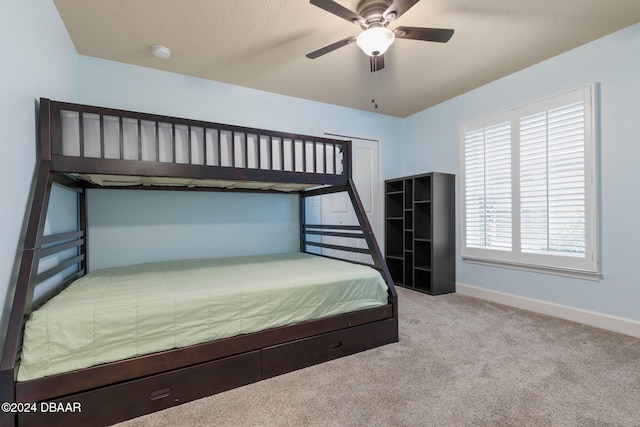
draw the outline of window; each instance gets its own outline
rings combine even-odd
[[[506,112],[470,122],[461,125],[462,253],[464,259],[594,278],[598,276],[597,229],[597,182],[595,112],[595,83],[588,86]]]

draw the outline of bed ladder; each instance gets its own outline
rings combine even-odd
[[[367,265],[379,271],[388,287],[389,301],[393,306],[393,314],[397,319],[397,293],[389,271],[368,219],[352,178],[348,178],[346,185],[342,185],[318,188],[301,192],[300,199],[300,252],[319,254],[309,251],[309,246],[336,250],[340,251],[367,254],[371,256],[374,264],[368,264],[326,255],[320,255],[358,264]],[[359,225],[306,224],[305,198],[333,194],[347,192],[357,218]],[[349,246],[332,244],[309,240],[307,236],[325,236],[364,239],[368,248],[358,248]]]

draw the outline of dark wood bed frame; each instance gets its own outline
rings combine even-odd
[[[1,413],[2,426],[27,425],[104,425],[118,422],[305,367],[386,344],[398,341],[398,311],[396,291],[351,177],[351,142],[323,138],[53,101],[41,98],[39,109],[39,154],[29,203],[23,248],[19,254],[17,278],[8,296],[12,301],[0,367],[0,401],[15,403],[9,412]],[[317,188],[297,190],[300,197],[300,252],[308,252],[310,246],[369,254],[388,285],[388,305],[156,353],[22,382],[16,380],[25,321],[32,311],[87,272],[87,229],[85,191],[98,186],[79,178],[77,174],[100,174],[116,176],[132,176],[302,184]],[[257,153],[259,169],[248,167],[248,148],[244,146],[244,159],[236,163],[236,155],[232,154],[233,165],[180,163],[159,161],[158,147],[155,160],[143,160],[140,145],[137,159],[123,159],[123,120],[137,120],[139,137],[142,121],[158,123],[172,126],[174,149],[176,127],[187,128],[189,136],[189,159],[191,159],[191,129],[202,129],[204,139],[207,132],[229,133],[234,141],[238,134],[245,145],[250,137],[268,141],[267,149]],[[306,224],[305,205],[306,197],[347,191],[360,226],[343,226],[320,224]],[[42,235],[53,182],[77,191],[80,223],[77,231],[47,236]],[[62,112],[73,112],[79,115],[80,155],[63,155]],[[85,157],[83,151],[83,114],[100,118],[100,158]],[[120,159],[104,158],[104,117],[119,121],[120,137]],[[276,171],[273,160],[275,144],[279,144],[280,157],[284,155],[286,141],[293,150],[302,149],[303,165],[295,166],[296,154],[292,154],[293,170],[284,170],[283,156]],[[369,249],[360,249],[319,242],[318,235],[364,239]],[[37,285],[70,269],[74,270],[52,290],[34,300],[34,290]],[[71,248],[75,254],[46,271],[38,271],[39,260],[55,254],[68,253]],[[162,187],[169,190],[229,191],[220,188]],[[125,189],[150,189],[158,187],[129,186]],[[79,402],[81,411],[55,411],[51,409],[77,409]],[[325,155],[315,158],[319,150]],[[336,167],[342,159],[342,167]]]

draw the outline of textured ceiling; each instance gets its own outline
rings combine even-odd
[[[421,0],[388,27],[415,26],[455,29],[455,35],[445,44],[403,39],[397,39],[385,55],[385,69],[375,73],[369,72],[369,59],[354,43],[314,60],[306,58],[305,54],[347,37],[359,34],[361,28],[302,0],[54,0],[69,33],[80,54],[169,71],[296,97],[402,117],[407,116],[509,74],[640,21],[640,0]],[[171,48],[171,58],[164,60],[151,56],[151,45],[161,44]],[[351,10],[357,10],[358,0],[335,0]]]

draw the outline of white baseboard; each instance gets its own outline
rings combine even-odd
[[[458,283],[456,285],[456,292],[462,295],[470,296],[518,308],[564,319],[640,338],[640,321],[600,313],[530,298],[487,289],[475,286]]]

